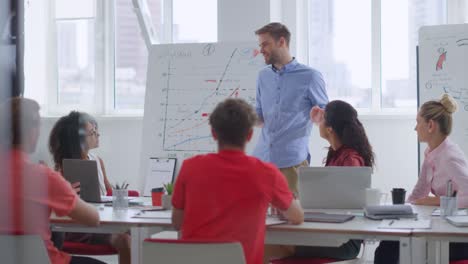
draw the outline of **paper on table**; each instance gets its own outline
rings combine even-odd
[[[282,220],[275,217],[267,217],[266,220],[266,224],[267,226],[274,225],[282,224],[288,222],[283,220]]]
[[[172,214],[171,211],[141,211],[133,216],[133,218],[141,218],[158,219],[170,219]]]
[[[445,219],[451,224],[460,227],[464,227],[468,226],[468,216],[449,216]]]
[[[382,220],[382,221],[378,227],[378,228],[387,229],[427,229],[431,228],[431,220],[429,219],[402,219],[398,220]]]
[[[467,210],[465,209],[461,209],[463,210],[459,210],[454,214],[457,216],[467,216],[468,214]],[[431,216],[440,216],[440,208],[437,208],[432,211]]]

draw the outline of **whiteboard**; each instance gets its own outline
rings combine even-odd
[[[459,145],[466,155],[468,154],[468,24],[463,24],[459,25],[448,25],[430,26],[422,27],[419,32],[419,62],[418,60],[419,69],[418,106],[429,100],[440,99],[443,93],[448,93],[457,101],[459,109],[454,115],[454,125],[450,138]],[[420,145],[420,164],[424,159],[424,150],[426,146]]]
[[[164,187],[164,184],[173,183],[174,179],[176,160],[175,158],[164,158],[150,157],[147,163],[147,170],[145,180],[145,185],[143,193],[144,196],[151,196],[151,190],[154,188],[159,188]]]
[[[180,44],[152,45],[149,52],[149,56],[143,125],[142,146],[140,161],[140,175],[144,177],[149,157],[156,157],[177,158],[179,167],[183,160],[197,154],[216,152],[217,148],[216,142],[212,139],[208,121],[210,113],[219,102],[227,98],[243,98],[255,106],[256,80],[259,70],[265,66],[262,56],[257,48],[258,43],[199,43],[197,44]],[[254,147],[254,143],[249,143],[248,152]]]

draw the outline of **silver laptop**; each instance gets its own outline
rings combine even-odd
[[[369,167],[300,167],[299,172],[299,197],[301,204],[304,209],[361,209],[365,207],[365,189],[371,187],[371,177],[372,169]]]
[[[84,201],[89,202],[95,203],[108,202],[112,202],[112,197],[108,197],[111,199],[101,199],[98,175],[97,164],[95,160],[68,159],[63,159],[62,163],[63,173],[64,178],[68,180],[71,183],[80,182],[80,196]]]

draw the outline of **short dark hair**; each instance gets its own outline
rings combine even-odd
[[[227,99],[217,105],[209,118],[209,123],[216,134],[220,145],[230,145],[242,147],[245,145],[249,133],[257,121],[257,116],[252,106],[242,99]]]
[[[15,148],[19,147],[23,144],[25,134],[35,128],[38,128],[40,123],[40,117],[39,113],[40,105],[35,101],[31,99],[17,97],[9,99],[2,104],[0,108],[0,140],[5,147],[10,148]]]
[[[256,30],[255,33],[257,35],[269,33],[277,42],[282,36],[286,41],[286,43],[288,47],[290,42],[291,34],[287,27],[284,25],[280,23],[276,22],[272,22]]]

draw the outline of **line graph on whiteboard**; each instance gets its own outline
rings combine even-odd
[[[255,47],[237,47],[231,48],[219,47],[214,44],[200,45],[200,50],[193,50],[189,52],[180,50],[174,53],[176,57],[172,56],[161,57],[161,70],[159,80],[160,88],[159,117],[158,134],[163,152],[186,152],[190,153],[213,152],[217,150],[217,144],[212,138],[209,123],[209,116],[217,104],[227,98],[243,98],[252,105],[255,105],[255,84],[258,71],[263,65],[263,60]],[[177,57],[178,54],[183,54],[183,58]]]

